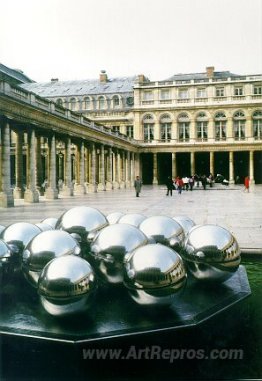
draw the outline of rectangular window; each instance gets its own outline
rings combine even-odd
[[[262,120],[258,119],[259,120],[254,120],[253,123],[253,131],[254,137],[257,141],[258,140],[262,139]]]
[[[179,92],[179,99],[188,99],[189,95],[188,93],[188,89],[180,89]]]
[[[254,95],[262,95],[262,86],[254,86],[253,91]]]
[[[170,90],[168,90],[164,89],[166,90],[161,90],[160,96],[161,98],[161,100],[165,100],[170,99]]]
[[[161,141],[169,142],[171,139],[171,123],[163,123],[160,125],[160,129]]]
[[[206,88],[198,88],[197,91],[197,98],[205,98],[207,97]]]
[[[135,137],[134,136],[134,132],[133,125],[130,125],[126,126],[126,135],[131,138]]]
[[[189,139],[189,122],[181,122],[178,124],[179,140],[180,141],[188,141]]]
[[[143,100],[148,101],[153,100],[153,92],[151,91],[145,91],[143,94]]]
[[[219,141],[220,140],[226,140],[226,121],[216,121],[215,124],[215,139]]]
[[[152,124],[144,124],[144,141],[147,142],[151,142],[154,138],[154,125]]]
[[[112,129],[113,132],[120,132],[120,126],[113,126]]]
[[[197,139],[202,141],[206,141],[208,137],[207,130],[207,122],[197,122]]]
[[[221,97],[225,95],[224,88],[225,87],[219,87],[217,88],[216,89],[216,97]]]
[[[243,87],[235,87],[234,90],[234,95],[237,96],[242,96],[243,94]]]
[[[234,136],[235,140],[241,140],[245,139],[245,121],[241,121],[242,120],[238,121],[234,121]]]

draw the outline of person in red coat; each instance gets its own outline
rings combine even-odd
[[[249,192],[250,181],[249,176],[246,176],[244,180],[244,183],[245,189],[243,190]]]

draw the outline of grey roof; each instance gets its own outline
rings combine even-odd
[[[109,94],[115,94],[132,92],[135,81],[137,77],[133,76],[134,77],[125,77],[108,79],[107,82],[101,82],[97,79],[93,80],[80,80],[64,81],[54,80],[49,82],[43,83],[38,83],[26,84],[20,85],[25,89],[43,97],[75,96],[82,95]]]
[[[4,75],[9,77],[19,83],[30,83],[34,81],[32,80],[23,73],[24,72],[18,69],[12,69],[0,63],[0,75],[2,76]]]
[[[205,72],[204,73],[200,73],[180,74],[176,74],[165,80],[168,81],[176,81],[199,80],[203,80],[208,79],[207,73]],[[234,74],[228,71],[226,71],[218,72],[214,71],[213,76],[213,78],[219,78],[221,79],[231,77],[238,77],[239,75]]]

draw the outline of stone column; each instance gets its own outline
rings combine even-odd
[[[246,130],[245,132],[246,140],[251,141],[255,140],[254,139],[252,131],[252,119],[251,115],[248,115],[246,118]],[[251,178],[250,181],[251,183]]]
[[[39,192],[40,192],[41,188],[41,186],[44,180],[43,171],[43,165],[41,151],[41,138],[38,134],[36,137],[36,187]]]
[[[234,141],[233,128],[233,119],[232,117],[228,117],[227,124],[227,142],[232,142]]]
[[[114,175],[114,189],[119,189],[120,187],[120,165],[119,152],[117,149],[114,154],[115,159],[115,163],[114,168],[115,168]]]
[[[249,156],[249,171],[250,185],[251,185],[255,183],[254,178],[254,151],[250,151]]]
[[[212,150],[210,153],[210,174],[211,172],[214,176],[214,153]]]
[[[85,183],[85,146],[83,141],[82,140],[80,148],[79,167],[79,184],[76,185],[75,189],[76,193],[81,194],[85,194],[87,193]]]
[[[107,171],[107,175],[106,188],[107,190],[111,190],[114,189],[113,186],[113,175],[112,170],[113,172],[112,159],[113,161],[112,152],[112,147],[109,147],[108,150]]]
[[[101,144],[100,149],[100,153],[99,170],[99,179],[98,190],[106,191],[105,178],[105,153],[104,146],[105,145]]]
[[[130,151],[127,151],[127,155],[126,168],[126,187],[129,188],[130,188],[131,184],[131,166]]]
[[[96,179],[97,165],[96,148],[96,147],[94,143],[91,143],[91,175],[90,182],[88,188],[89,191],[94,193],[97,192],[97,184]]]
[[[126,178],[126,174],[125,161],[126,161],[125,157],[125,153],[126,152],[122,151],[122,156],[120,153],[120,188],[123,189],[126,187],[126,183],[125,182]]]
[[[27,188],[24,194],[24,199],[26,202],[35,203],[39,202],[39,194],[36,188],[36,153],[35,136],[35,132],[33,128],[28,134],[28,145],[29,149],[28,150],[28,167],[27,165],[28,170],[27,181],[28,179]]]
[[[48,138],[48,142],[49,154],[48,156],[49,160],[48,164],[49,168],[48,175],[48,186],[45,192],[45,197],[48,199],[58,199],[58,191],[56,185],[56,138],[54,134],[52,137]]]
[[[23,184],[23,137],[23,133],[21,130],[17,130],[19,131],[16,131],[16,137],[15,158],[15,179],[16,181],[14,190],[13,194],[15,199],[19,199],[23,198],[24,193]]]
[[[65,153],[65,168],[64,183],[61,191],[61,195],[66,196],[73,196],[73,192],[74,192],[73,188],[72,175],[72,168],[71,149],[71,139],[72,138],[68,137],[66,142]]]
[[[153,153],[153,185],[157,185],[158,184],[158,180],[157,176],[158,172],[157,157],[157,153]]]
[[[230,151],[229,154],[229,182],[230,184],[234,184],[234,160],[233,151]]]
[[[191,152],[190,155],[190,165],[191,175],[195,175],[195,152]]]
[[[177,172],[176,157],[176,153],[174,152],[172,152],[172,177],[174,180],[177,176]]]
[[[210,143],[214,143],[215,139],[215,133],[214,122],[212,118],[211,117],[208,121],[208,140]],[[212,171],[209,172],[213,173]]]
[[[134,172],[136,171],[134,171],[135,165],[135,156],[134,152],[131,152],[131,181],[130,179],[131,183],[131,188],[133,185],[133,184],[135,176]]]
[[[197,137],[196,130],[196,122],[195,120],[191,120],[189,126],[189,141],[191,142],[195,142],[196,140],[196,135]]]
[[[2,140],[1,141],[1,162],[0,191],[0,207],[14,207],[14,201],[13,194],[11,190],[10,162],[10,126],[8,121],[4,120],[3,122],[3,126],[1,129]]]

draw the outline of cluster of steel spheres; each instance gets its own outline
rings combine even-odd
[[[95,298],[95,292],[99,284],[118,285],[126,287],[131,298],[140,305],[170,305],[185,288],[188,272],[200,281],[212,281],[223,282],[235,273],[240,263],[240,249],[234,236],[226,229],[217,225],[197,225],[188,217],[178,216],[173,218],[161,215],[147,217],[139,213],[127,214],[115,212],[106,216],[96,208],[85,206],[79,206],[67,210],[58,218],[48,218],[39,223],[18,222],[5,227],[0,225],[0,265],[1,289],[11,278],[12,272],[21,271],[30,285],[36,289],[40,297],[41,304],[48,313],[55,316],[63,316],[85,311]]]

